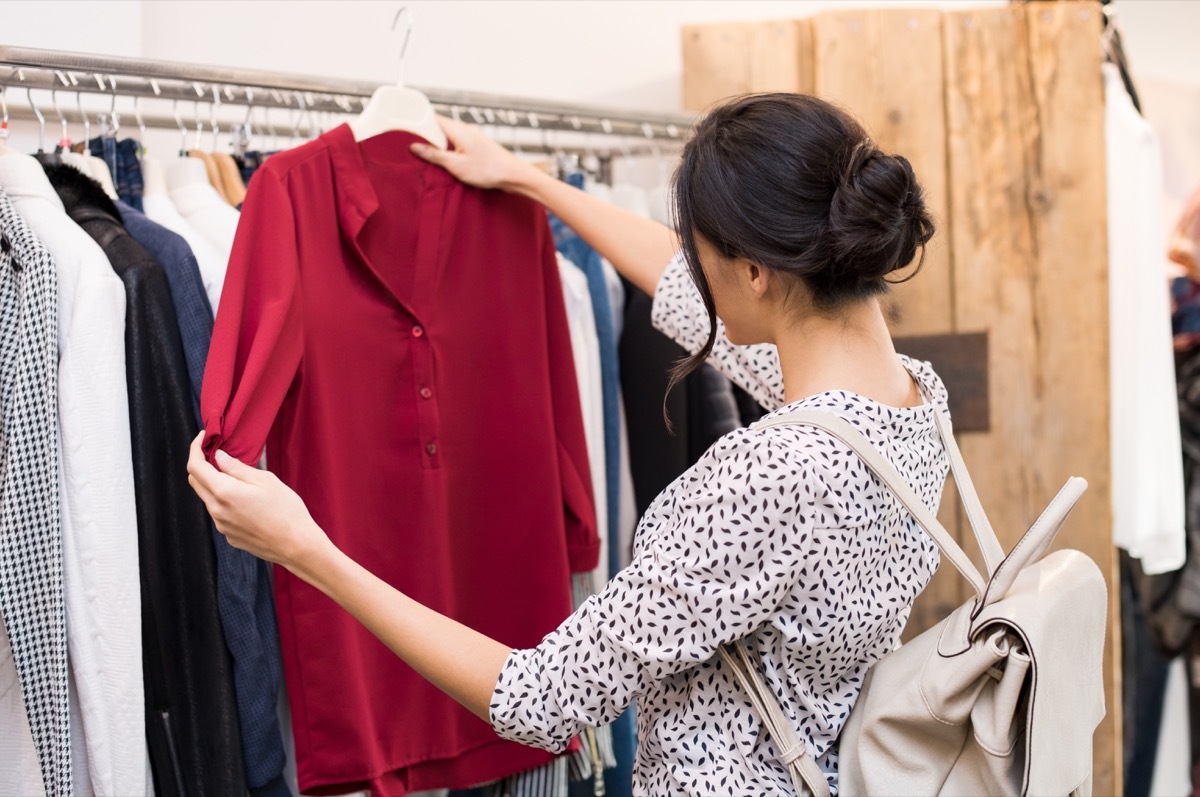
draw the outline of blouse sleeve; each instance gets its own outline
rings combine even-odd
[[[633,562],[534,648],[514,651],[505,663],[491,700],[491,721],[496,731],[507,739],[557,752],[585,727],[611,723],[650,684],[712,659],[721,645],[746,636],[770,619],[796,583],[812,539],[808,523],[798,509],[810,505],[812,486],[804,465],[771,450],[770,432],[741,429],[723,438],[697,464],[695,482],[666,509],[670,517],[657,529],[642,529],[643,541]]]
[[[672,260],[658,283],[653,300],[652,321],[655,327],[691,353],[699,352],[707,339],[709,327],[708,313],[688,270],[682,254],[677,254]],[[739,347],[728,340],[723,323],[718,318],[716,342],[708,361],[735,384],[745,390],[768,411],[777,409],[785,404],[782,377],[777,351],[773,343]]]
[[[201,411],[206,433],[202,448],[211,463],[218,447],[248,464],[256,464],[275,418],[301,363],[302,335],[299,265],[294,208],[282,180],[266,167],[258,172],[247,194],[229,262],[207,360],[201,394]]]

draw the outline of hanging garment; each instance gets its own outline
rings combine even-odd
[[[146,729],[157,797],[176,795],[239,794],[246,788],[230,660],[217,611],[214,557],[207,513],[188,483],[186,471],[189,444],[197,430],[190,403],[185,359],[177,321],[163,269],[123,228],[118,211],[95,183],[67,166],[47,168],[47,173],[69,215],[100,245],[126,289],[125,349],[139,548],[145,689]]]
[[[55,261],[58,287],[58,421],[61,442],[60,495],[67,632],[72,704],[80,722],[72,722],[72,736],[83,748],[72,764],[76,794],[144,794],[148,791],[142,659],[140,589],[131,574],[138,572],[137,532],[125,363],[125,290],[98,244],[69,218],[40,164],[29,156],[14,154],[0,157],[0,187]]]
[[[551,215],[550,222],[556,249],[582,270],[587,279],[595,321],[596,333],[599,341],[604,422],[604,437],[606,525],[602,532],[610,541],[618,537],[618,532],[620,478],[619,471],[620,456],[618,395],[620,386],[616,336],[608,288],[600,255],[561,220]],[[584,186],[585,176],[581,171],[568,176],[566,182],[581,190]],[[609,564],[611,568],[615,551],[609,553]]]
[[[549,215],[557,249],[579,268],[586,278],[599,345],[604,438],[605,524],[600,531],[604,541],[605,559],[602,568],[608,578],[618,569],[620,537],[620,496],[621,430],[620,383],[615,322],[609,287],[602,258],[593,248],[557,217]],[[607,774],[606,779],[611,785],[612,797],[624,797],[630,793],[633,760],[636,746],[633,714],[626,713],[612,722],[613,742],[617,765],[616,771]],[[567,176],[567,183],[581,189],[585,187],[586,177],[581,171]],[[600,183],[590,183],[587,192],[606,197],[608,187]]]
[[[93,138],[88,142],[90,154],[104,161],[111,175],[119,199],[138,210],[143,211],[144,182],[139,157],[141,146],[138,141],[128,138],[119,141],[109,135]]]
[[[598,550],[579,401],[552,240],[541,208],[512,194],[472,189],[408,152],[415,135],[393,131],[356,143],[346,124],[307,144],[269,159],[251,182],[216,324],[202,397],[208,457],[220,449],[253,464],[266,444],[271,468],[300,495],[336,545],[414,599],[510,645],[540,639],[570,611],[569,574],[595,568]],[[275,590],[301,790],[368,787],[379,794],[488,782],[547,763],[550,755],[498,740],[487,725],[421,678],[317,590],[276,567]]]
[[[198,176],[186,166],[178,170],[186,175],[188,179],[173,180],[176,169],[182,164],[173,163],[168,166],[169,196],[179,214],[195,229],[210,242],[227,262],[239,221],[239,212],[229,205],[207,180],[204,163],[197,159],[183,159],[192,161],[192,165],[200,172]]]
[[[184,238],[197,261],[213,315],[217,313],[228,253],[223,254],[182,216],[169,197],[162,165],[155,159],[148,156],[142,160],[146,183],[146,190],[143,200],[145,216]]]
[[[231,155],[218,152],[210,154],[221,181],[221,187],[222,191],[228,199],[229,203],[236,208],[242,204],[245,198],[246,187],[241,175],[240,168]]]
[[[587,278],[576,265],[559,253],[557,260],[563,288],[565,307],[579,392],[589,464],[589,472],[594,502],[597,529],[608,529],[605,475],[605,437],[599,345]],[[608,543],[606,534],[599,534],[599,561],[592,573],[594,593],[600,591],[609,578],[607,549]]]
[[[14,209],[6,194],[0,189],[0,423],[4,433],[0,437],[0,611],[6,638],[0,640],[0,650],[11,647],[11,657],[0,658],[0,684],[11,660],[20,691],[1,697],[5,701],[22,697],[47,796],[69,795],[72,787],[69,716],[67,645],[59,500],[59,446],[57,420],[57,289],[55,267],[49,253]]]
[[[1139,560],[1149,575],[1179,569],[1185,560],[1184,493],[1169,304],[1165,283],[1166,275],[1161,154],[1156,134],[1134,108],[1115,65],[1104,66],[1106,93],[1106,139],[1109,211],[1111,408],[1114,543]]]
[[[234,159],[239,169],[244,185],[248,186],[252,177],[257,170],[266,160],[267,154],[256,150],[249,150],[239,155],[233,155]]]
[[[632,473],[638,512],[643,514],[659,493],[696,461],[718,439],[732,429],[742,425],[739,412],[729,406],[732,388],[728,381],[707,363],[667,393],[669,370],[686,355],[685,350],[656,329],[651,322],[652,298],[626,280],[625,326],[619,349],[623,377],[622,388],[628,418]],[[671,427],[664,418],[664,408]]]
[[[604,457],[604,431],[601,398],[600,355],[587,279],[579,268],[560,254],[557,258],[578,386],[598,528],[604,528]],[[515,794],[524,797],[560,797],[574,787],[586,795],[604,794],[605,770],[616,766],[611,725],[590,730],[581,736],[579,749],[542,767],[472,789],[451,792],[447,797],[502,797]],[[572,609],[577,610],[587,598],[599,591],[608,580],[605,536],[600,534],[600,550],[597,567],[592,572],[572,574]]]
[[[247,782],[252,792],[281,786],[285,757],[276,706],[282,675],[277,629],[267,563],[234,547],[210,525],[216,559],[217,599],[225,639],[231,653]],[[199,397],[214,322],[195,258],[184,240],[123,203],[117,203],[123,223],[131,235],[164,269],[177,318],[192,392],[193,408],[199,425]]]

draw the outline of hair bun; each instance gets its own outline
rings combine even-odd
[[[909,161],[902,156],[886,154],[864,141],[852,150],[831,200],[829,215],[830,250],[835,273],[840,277],[867,281],[882,279],[891,273],[910,264],[933,235],[934,225],[926,210],[922,191]]]

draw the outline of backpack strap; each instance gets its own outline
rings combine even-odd
[[[809,425],[819,428],[840,440],[858,455],[868,467],[891,491],[940,548],[943,554],[968,581],[982,604],[986,590],[986,581],[967,555],[895,468],[862,433],[842,417],[825,411],[796,409],[757,425],[753,428],[770,428],[788,425]],[[1002,549],[983,511],[956,444],[939,409],[935,406],[935,416],[959,491],[976,535],[985,554],[990,573],[1003,559]]]
[[[776,697],[769,689],[753,664],[743,642],[739,640],[719,648],[719,655],[749,697],[766,729],[780,750],[779,759],[789,773],[798,797],[830,797],[830,789],[828,781],[785,715]]]

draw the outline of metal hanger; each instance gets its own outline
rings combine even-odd
[[[120,124],[119,115],[116,109],[117,91],[117,84],[115,76],[108,76],[108,83],[111,90],[111,102],[109,111],[107,115],[101,114],[102,136],[112,139],[116,138],[120,129]]]
[[[61,126],[61,135],[57,146],[64,151],[69,150],[71,146],[71,141],[68,134],[68,120],[61,108],[57,96],[57,89],[51,89],[51,95],[52,105]]]
[[[45,117],[41,111],[34,102],[31,88],[27,88],[27,97],[31,108],[38,122],[39,127],[38,140],[38,148],[37,153],[40,155],[45,154],[44,146],[45,130]]]
[[[245,87],[244,92],[247,105],[246,114],[241,125],[235,128],[232,143],[234,154],[239,157],[243,157],[250,145],[253,132],[252,121],[252,115],[254,108],[254,93],[252,89]]]
[[[77,107],[81,116],[81,121],[84,127],[85,135],[83,141],[85,149],[90,146],[90,132],[91,124],[86,112],[84,110],[82,104],[82,92],[76,92],[77,103]]]
[[[187,142],[188,130],[182,119],[178,105],[179,101],[176,97],[173,101],[173,114],[181,135],[181,141],[179,153],[180,157],[187,157]]]
[[[9,115],[5,93],[7,87],[0,84],[0,147],[10,137],[9,121]]]
[[[391,31],[395,33],[397,25],[402,17],[406,20],[406,25],[399,53],[399,61],[397,71],[397,85],[404,85],[404,67],[405,57],[414,26],[414,20],[412,12],[405,6],[401,6],[394,18],[391,27]]]
[[[212,135],[212,146],[210,151],[216,153],[219,148],[219,130],[217,114],[217,110],[221,102],[219,88],[214,84],[212,87],[212,100],[210,104],[210,124]]]

